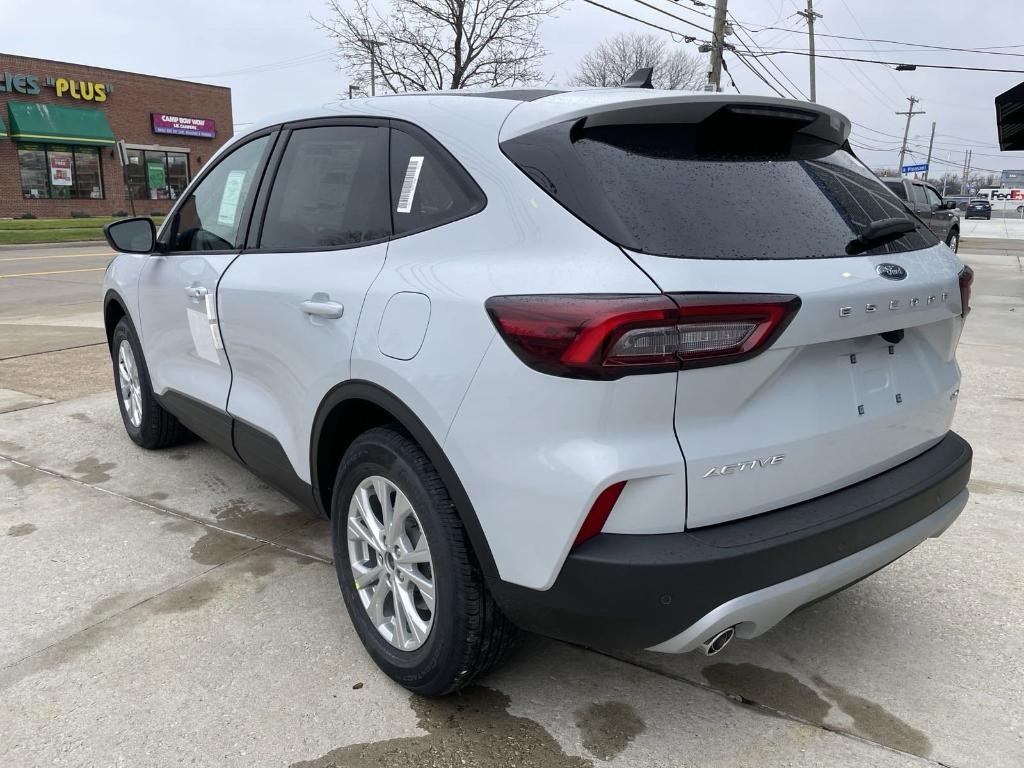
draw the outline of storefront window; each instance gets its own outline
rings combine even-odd
[[[148,199],[149,196],[142,150],[127,149],[128,162],[127,171],[129,191],[132,199]]]
[[[184,190],[188,183],[188,159],[186,154],[182,153],[167,152],[167,182],[170,195],[172,199],[177,199]]]
[[[27,146],[21,146],[18,150],[23,194],[25,198],[49,198],[49,193],[48,175],[45,150],[38,148],[31,148]]]
[[[187,154],[183,153],[148,150],[128,149],[128,166],[127,171],[129,188],[133,199],[177,199],[189,182]]]
[[[103,197],[99,154],[98,148],[84,148],[75,150],[74,157],[74,177],[76,196],[80,198],[99,199]]]
[[[94,147],[76,147],[53,145],[32,145],[22,144],[18,149],[23,195],[27,199],[47,198],[68,199],[72,198],[99,199],[103,197],[102,177],[98,149]]]

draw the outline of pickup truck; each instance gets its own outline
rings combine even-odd
[[[927,226],[955,252],[958,250],[960,234],[960,222],[955,201],[945,201],[935,188],[923,181],[906,179],[882,178],[883,183],[908,205]]]

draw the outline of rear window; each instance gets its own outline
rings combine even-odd
[[[617,125],[586,128],[576,124],[560,144],[549,130],[503,143],[503,150],[533,179],[589,225],[622,246],[653,255],[708,259],[792,259],[846,256],[846,247],[871,221],[896,217],[909,218],[919,225],[916,230],[864,253],[882,254],[921,249],[939,242],[899,199],[848,151],[818,142],[781,141],[777,134],[759,148],[760,132],[710,138],[699,124]]]
[[[906,188],[902,181],[896,180],[884,181],[884,185],[898,197],[902,200],[907,200]]]

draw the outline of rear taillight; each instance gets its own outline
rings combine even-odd
[[[961,317],[966,318],[970,311],[970,301],[974,276],[974,270],[969,266],[964,266],[959,275],[959,284],[961,300],[962,313]]]
[[[633,374],[652,373],[730,363],[747,359],[766,349],[784,329],[800,306],[799,297],[786,295],[740,294],[662,294],[654,295],[544,295],[492,297],[485,305],[501,336],[520,359],[535,370],[558,376],[591,379],[614,379]]]

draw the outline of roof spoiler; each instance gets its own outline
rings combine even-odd
[[[631,86],[630,88],[585,90],[556,95],[518,106],[507,118],[500,132],[500,141],[535,131],[549,125],[570,121],[586,127],[625,125],[680,123],[700,123],[719,111],[726,110],[737,117],[776,117],[791,125],[799,133],[812,136],[840,147],[848,140],[851,128],[850,120],[833,109],[817,104],[773,97],[737,95],[705,92],[666,92]]]

